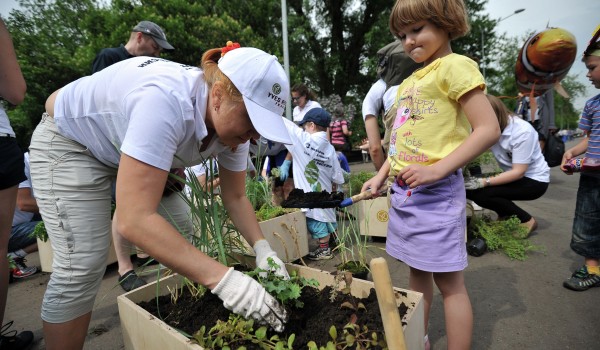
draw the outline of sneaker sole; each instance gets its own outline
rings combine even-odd
[[[588,286],[580,286],[572,285],[565,281],[564,283],[563,281],[563,286],[568,289],[575,291],[585,291],[592,288],[596,287],[600,287],[600,283],[598,283]]]
[[[310,257],[309,255],[308,259],[314,261],[325,260],[329,260],[333,258],[333,255],[329,255],[331,256],[319,257]]]

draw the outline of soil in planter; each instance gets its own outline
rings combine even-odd
[[[344,198],[344,194],[341,192],[336,192],[330,193],[326,191],[316,192],[305,192],[301,189],[293,189],[288,196],[288,198],[281,203],[281,206],[285,208],[334,208],[338,207]]]
[[[326,287],[321,291],[309,287],[303,288],[301,300],[305,303],[302,309],[291,309],[289,320],[283,333],[279,334],[281,340],[295,333],[294,349],[306,349],[309,341],[313,341],[320,346],[325,346],[330,339],[329,329],[333,324],[337,329],[339,339],[343,339],[343,327],[355,319],[355,323],[360,326],[368,326],[368,338],[372,332],[376,332],[379,339],[383,339],[383,325],[376,296],[375,290],[371,289],[370,295],[366,298],[361,299],[339,292],[333,302],[330,301],[331,287]],[[172,304],[170,295],[162,296],[147,302],[141,302],[140,306],[169,325],[192,335],[204,325],[207,330],[213,327],[218,320],[227,321],[231,312],[224,308],[220,299],[208,291],[201,298],[193,298],[186,288],[179,297],[176,304]],[[233,349],[243,345],[248,349],[260,349],[257,344],[246,343],[230,344]],[[353,310],[343,305],[359,305],[360,301],[366,309]],[[400,315],[404,315],[410,307],[402,303],[399,308]],[[278,333],[269,330],[268,338]],[[370,349],[381,349],[381,347],[375,346]]]

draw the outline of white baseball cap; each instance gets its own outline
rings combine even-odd
[[[235,49],[228,52],[219,60],[218,67],[232,82],[242,95],[248,114],[255,129],[260,135],[269,140],[286,144],[292,143],[282,118],[290,91],[289,82],[284,70],[278,61],[277,57],[255,48],[244,47]]]

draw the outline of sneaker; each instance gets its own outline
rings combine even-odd
[[[565,281],[564,280],[563,286],[566,288],[577,291],[584,291],[590,288],[600,286],[600,275],[592,274],[588,273],[587,267],[584,264],[580,269],[573,273],[571,277]]]
[[[138,288],[143,286],[147,284],[145,280],[137,275],[134,270],[130,270],[122,276],[118,277],[118,281],[123,290],[127,292]]]
[[[32,267],[28,267],[25,263],[27,261],[25,258],[19,257],[15,257],[13,258],[15,265],[15,267],[11,269],[11,277],[17,279],[25,278],[30,276],[34,274],[38,271],[37,267],[33,266]]]
[[[13,322],[10,321],[2,327],[0,338],[0,350],[18,350],[25,349],[29,347],[33,341],[33,333],[30,331],[24,331],[18,334],[16,330],[10,331],[7,330],[12,326]]]
[[[315,250],[309,253],[308,258],[308,259],[313,260],[328,260],[333,258],[333,255],[330,248],[322,248],[320,247]]]

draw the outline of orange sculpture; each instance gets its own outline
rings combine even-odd
[[[576,38],[569,31],[559,28],[549,28],[531,36],[525,43],[519,52],[516,63],[515,70],[516,81],[519,91],[525,94],[531,94],[538,96],[551,89],[566,76],[574,61],[577,50]]]

